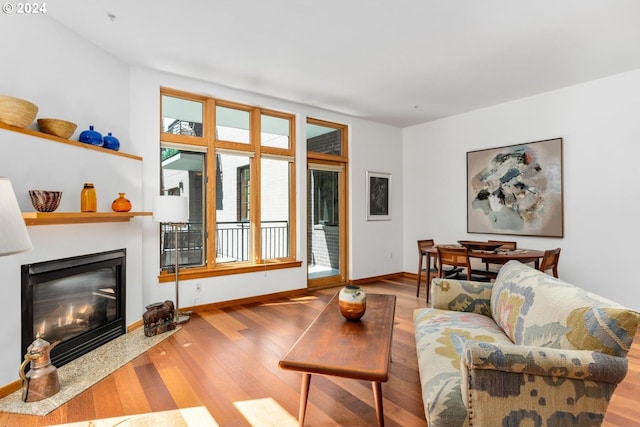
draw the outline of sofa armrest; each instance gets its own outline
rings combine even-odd
[[[433,308],[464,312],[471,312],[485,315],[491,317],[491,311],[490,306],[493,283],[437,278],[433,278],[431,285],[431,300]]]
[[[616,384],[622,381],[626,375],[628,363],[626,358],[607,355],[603,353],[586,350],[569,350],[532,346],[525,346],[513,344],[496,344],[474,341],[466,341],[462,356],[461,362],[467,369],[483,369],[517,373],[603,382]]]
[[[627,359],[586,350],[566,350],[510,344],[496,344],[468,341],[465,345],[461,359],[461,393],[473,425],[520,425],[523,419],[539,420],[544,425],[600,425],[596,421],[602,422],[610,399],[618,383],[622,381],[627,371]]]

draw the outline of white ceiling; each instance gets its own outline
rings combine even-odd
[[[335,111],[383,123],[404,127],[640,68],[640,0],[181,0],[66,0],[47,3],[47,15],[127,63],[146,67]]]

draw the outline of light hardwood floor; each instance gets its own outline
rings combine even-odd
[[[0,426],[40,427],[48,425],[205,405],[220,426],[261,426],[267,423],[251,417],[251,413],[268,418],[283,413],[289,417],[289,424],[296,425],[293,419],[297,416],[301,377],[299,373],[278,369],[278,361],[338,289],[311,291],[308,296],[240,305],[196,313],[183,329],[45,417],[0,413]],[[415,298],[415,279],[399,277],[363,285],[367,292],[393,294],[397,296],[390,379],[382,385],[386,426],[426,426],[420,390],[411,312],[416,308],[425,306],[424,287],[419,298]],[[312,378],[305,426],[375,426],[376,418],[370,382],[318,376]],[[616,391],[603,425],[607,427],[640,425],[640,406],[636,403],[640,388],[640,333],[629,356],[629,375]]]

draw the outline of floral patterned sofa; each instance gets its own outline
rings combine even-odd
[[[627,371],[627,355],[640,321],[640,314],[604,298],[552,277],[516,261],[511,261],[504,265],[494,283],[485,283],[435,278],[432,283],[432,308],[416,309],[414,313],[415,336],[424,408],[429,427],[486,426],[599,426],[602,422],[612,393]]]

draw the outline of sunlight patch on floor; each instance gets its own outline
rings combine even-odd
[[[86,421],[55,425],[50,427],[140,427],[161,426],[184,427],[218,427],[218,425],[206,408],[204,406],[158,412],[140,414]]]
[[[259,399],[234,402],[235,407],[239,410],[248,422],[255,427],[294,427],[298,426],[297,419],[292,416],[272,398]]]
[[[271,302],[263,303],[260,305],[265,306],[290,305],[295,304],[305,304],[318,299],[318,297],[314,296],[303,296],[301,297],[293,297],[288,299],[288,301],[284,302]]]

